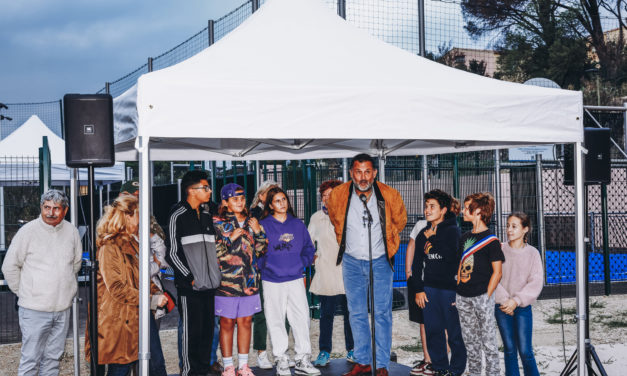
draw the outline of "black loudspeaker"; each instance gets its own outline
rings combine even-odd
[[[585,184],[592,184],[611,183],[610,146],[611,148],[610,135],[610,128],[584,128],[584,146],[588,151],[583,160],[584,180]],[[564,185],[574,185],[574,161],[573,156],[574,154],[573,145],[568,144],[565,148],[564,153]]]
[[[105,94],[66,94],[64,98],[64,126],[66,161],[67,167],[108,167],[115,164],[113,128],[113,108],[111,95]]]

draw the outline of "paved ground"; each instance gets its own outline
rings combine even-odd
[[[21,342],[21,337],[19,328],[17,311],[15,309],[15,297],[5,286],[0,292],[0,344]],[[565,298],[570,298],[575,297],[576,285],[545,286],[539,299],[555,299],[560,297]],[[87,311],[88,293],[88,287],[83,283],[79,290],[79,295],[82,301],[79,309],[80,315],[80,335],[84,334]],[[178,323],[178,312],[176,308],[174,311],[162,318],[160,326],[162,330],[172,329],[177,327]],[[611,284],[611,294],[627,294],[627,282],[616,282]],[[590,296],[599,296],[604,295],[604,283],[592,283],[590,286]],[[166,280],[164,282],[167,289],[174,294],[177,294],[172,281]]]

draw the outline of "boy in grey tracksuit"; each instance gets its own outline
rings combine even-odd
[[[216,257],[215,236],[210,208],[208,204],[212,193],[204,171],[190,171],[183,178],[181,190],[186,193],[186,199],[176,204],[171,211],[166,243],[168,246],[167,261],[174,271],[174,279],[177,290],[179,313],[181,317],[179,349],[181,376],[196,375],[206,375],[209,371],[214,325],[214,302],[215,290],[220,284],[221,275]]]

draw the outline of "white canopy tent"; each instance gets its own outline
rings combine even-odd
[[[583,232],[581,155],[583,138],[581,93],[515,84],[483,77],[440,65],[374,39],[362,31],[352,27],[316,0],[268,0],[266,4],[235,30],[206,50],[180,64],[141,76],[136,89],[138,124],[127,123],[115,128],[136,130],[136,139],[120,140],[115,152],[119,160],[140,158],[140,181],[149,181],[149,160],[206,159],[260,160],[350,157],[360,151],[380,156],[448,153],[546,143],[576,143],[578,277],[583,276]],[[149,186],[141,183],[141,234],[140,356],[142,374],[147,374],[148,322]],[[583,312],[582,304],[579,300],[577,312]],[[133,95],[128,95],[125,100],[133,102]]]
[[[39,176],[37,161],[39,154],[39,149],[42,145],[42,137],[47,136],[50,151],[51,163],[51,180],[53,185],[68,185],[72,176],[72,169],[67,167],[65,163],[65,142],[45,125],[38,116],[33,115],[22,125],[0,142],[0,185],[17,181],[38,184]],[[113,167],[97,168],[95,174],[95,180],[103,184],[125,180],[124,163],[116,163]],[[79,176],[81,180],[87,180],[87,174],[85,170],[80,170]]]

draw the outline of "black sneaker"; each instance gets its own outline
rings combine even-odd
[[[435,375],[438,376],[455,376],[450,371],[446,370],[442,370],[440,371],[436,371]]]

